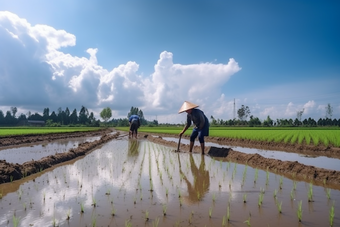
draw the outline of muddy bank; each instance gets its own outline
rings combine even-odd
[[[219,157],[223,160],[230,161],[242,164],[246,164],[254,168],[258,168],[264,170],[268,170],[274,173],[284,175],[284,176],[294,180],[295,179],[300,181],[311,182],[316,185],[322,185],[326,184],[328,187],[340,190],[340,171],[330,170],[302,164],[296,161],[295,162],[289,161],[283,161],[276,159],[266,158],[258,154],[246,154],[229,148],[205,147],[205,153],[211,156],[215,157]],[[177,148],[177,142],[163,140],[161,136],[148,136],[146,133],[145,137],[150,141],[168,146],[174,147],[174,152]],[[189,145],[180,144],[180,152],[189,152]],[[200,153],[200,146],[195,146],[193,150],[194,153]]]
[[[54,165],[71,160],[84,155],[91,151],[95,148],[113,139],[115,139],[120,135],[117,133],[112,135],[104,134],[100,139],[93,142],[86,142],[81,144],[76,148],[71,149],[67,152],[63,153],[59,153],[45,157],[37,161],[30,161],[26,162],[21,165],[19,164],[9,163],[4,160],[0,160],[0,184],[20,179],[35,173],[41,172],[43,170],[51,167]],[[85,135],[88,136],[88,134]]]
[[[71,138],[95,136],[105,135],[110,133],[113,131],[110,129],[101,129],[101,130],[82,132],[57,133],[44,134],[24,135],[17,135],[2,137],[0,137],[0,148],[4,147],[8,147],[22,145],[32,144],[47,141],[45,142],[50,142],[55,140],[62,139]]]
[[[205,140],[207,142],[211,142],[216,143],[222,145],[243,147],[260,149],[267,150],[274,150],[300,154],[304,155],[313,156],[325,156],[331,158],[335,158],[340,159],[340,148],[336,147],[329,146],[327,147],[319,145],[320,146],[315,146],[303,144],[299,145],[300,144],[291,144],[279,143],[260,141],[254,141],[241,139],[237,139],[217,137],[206,137]],[[171,137],[178,138],[178,136],[171,134],[155,134],[153,135],[164,137]],[[181,137],[189,140],[191,136],[184,135]],[[142,136],[147,135],[147,133],[140,133]]]

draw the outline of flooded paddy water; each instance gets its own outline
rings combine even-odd
[[[123,137],[107,143],[80,159],[70,161],[17,181],[0,185],[0,226],[14,226],[17,220],[20,226],[236,226],[330,226],[330,214],[333,206],[334,210],[333,226],[340,226],[340,191],[327,188],[327,184],[323,186],[314,186],[313,182],[295,181],[265,170],[255,169],[249,166],[189,153],[175,153],[173,148],[143,140],[128,139]],[[300,223],[298,217],[300,201],[302,214]],[[309,197],[314,202],[309,202]]]

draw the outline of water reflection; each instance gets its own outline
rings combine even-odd
[[[128,156],[131,157],[138,156],[139,154],[139,149],[140,141],[133,139],[129,139],[128,142]]]
[[[192,154],[190,154],[190,162],[191,172],[194,178],[193,184],[182,171],[180,159],[178,155],[180,173],[183,177],[183,178],[187,185],[188,195],[189,196],[184,196],[184,201],[189,204],[196,203],[202,200],[202,199],[209,190],[210,184],[210,178],[209,173],[210,172],[205,169],[205,160],[204,156],[201,157],[201,161],[199,167],[197,167]]]

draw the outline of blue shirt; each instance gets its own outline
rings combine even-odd
[[[129,122],[132,122],[134,120],[138,120],[141,118],[137,115],[131,115],[129,118]]]

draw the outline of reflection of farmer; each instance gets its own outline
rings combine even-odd
[[[137,140],[129,140],[128,145],[128,156],[131,157],[136,156],[138,155],[139,141]]]
[[[197,109],[198,105],[185,101],[179,111],[179,113],[186,112],[187,112],[187,121],[186,125],[180,134],[181,137],[190,126],[192,121],[195,125],[195,126],[190,137],[190,148],[189,150],[191,153],[194,145],[194,142],[197,136],[201,146],[201,152],[203,156],[204,154],[205,147],[204,136],[209,136],[209,122],[207,118],[201,110]]]
[[[140,126],[140,119],[138,115],[131,115],[129,118],[130,129],[129,134],[129,139],[132,135],[132,139],[134,136],[134,134],[136,139],[137,137],[137,130]]]
[[[190,154],[190,162],[192,174],[194,178],[194,183],[192,184],[182,172],[180,167],[180,171],[184,176],[183,180],[184,179],[187,184],[188,194],[189,194],[187,198],[189,202],[193,203],[198,201],[201,200],[208,191],[210,186],[210,180],[209,171],[205,170],[205,159],[203,155],[201,158],[201,162],[199,167],[198,169],[193,158],[192,154]]]

